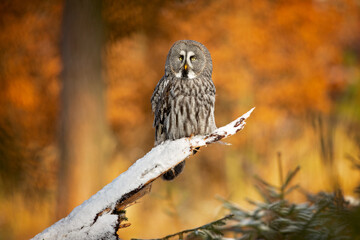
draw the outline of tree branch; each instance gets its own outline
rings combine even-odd
[[[254,108],[227,125],[217,129],[211,134],[204,136],[196,136],[180,139],[173,141],[167,141],[155,147],[142,158],[138,160],[125,172],[120,175],[105,187],[72,211],[68,216],[60,220],[33,238],[34,240],[53,239],[119,239],[116,233],[119,228],[127,226],[121,223],[124,219],[124,209],[146,194],[151,191],[151,183],[168,170],[190,156],[195,148],[207,145],[228,137],[243,129],[246,123],[245,121],[250,115]]]

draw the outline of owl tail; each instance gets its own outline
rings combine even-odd
[[[173,168],[172,168],[166,172],[162,175],[163,180],[170,181],[172,180],[180,174],[183,170],[185,165],[185,161],[183,161],[177,165]]]

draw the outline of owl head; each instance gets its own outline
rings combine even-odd
[[[212,71],[212,62],[211,58],[210,53],[206,47],[202,44],[198,42],[191,40],[181,40],[174,43],[169,52],[167,58],[165,68],[165,74],[168,75],[169,74],[175,76],[176,78],[189,79],[193,79],[198,77],[201,75],[207,75],[207,77],[211,77]]]

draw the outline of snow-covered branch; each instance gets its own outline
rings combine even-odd
[[[127,171],[123,173],[102,189],[75,209],[67,216],[34,237],[35,240],[60,239],[118,239],[117,230],[126,225],[121,223],[124,218],[124,209],[150,191],[152,182],[168,170],[190,156],[195,148],[207,145],[228,137],[243,129],[246,123],[245,121],[250,115],[254,108],[227,125],[217,129],[211,134],[204,136],[196,136],[180,139],[173,141],[167,141],[155,147],[142,158],[136,161]]]

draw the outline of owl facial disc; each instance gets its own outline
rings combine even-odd
[[[184,78],[193,79],[197,76],[196,75],[192,69],[193,68],[192,61],[192,57],[195,55],[193,51],[185,52],[184,50],[180,50],[180,55],[183,60],[183,63],[182,61],[183,66],[179,71],[175,73],[175,76],[179,78]]]

